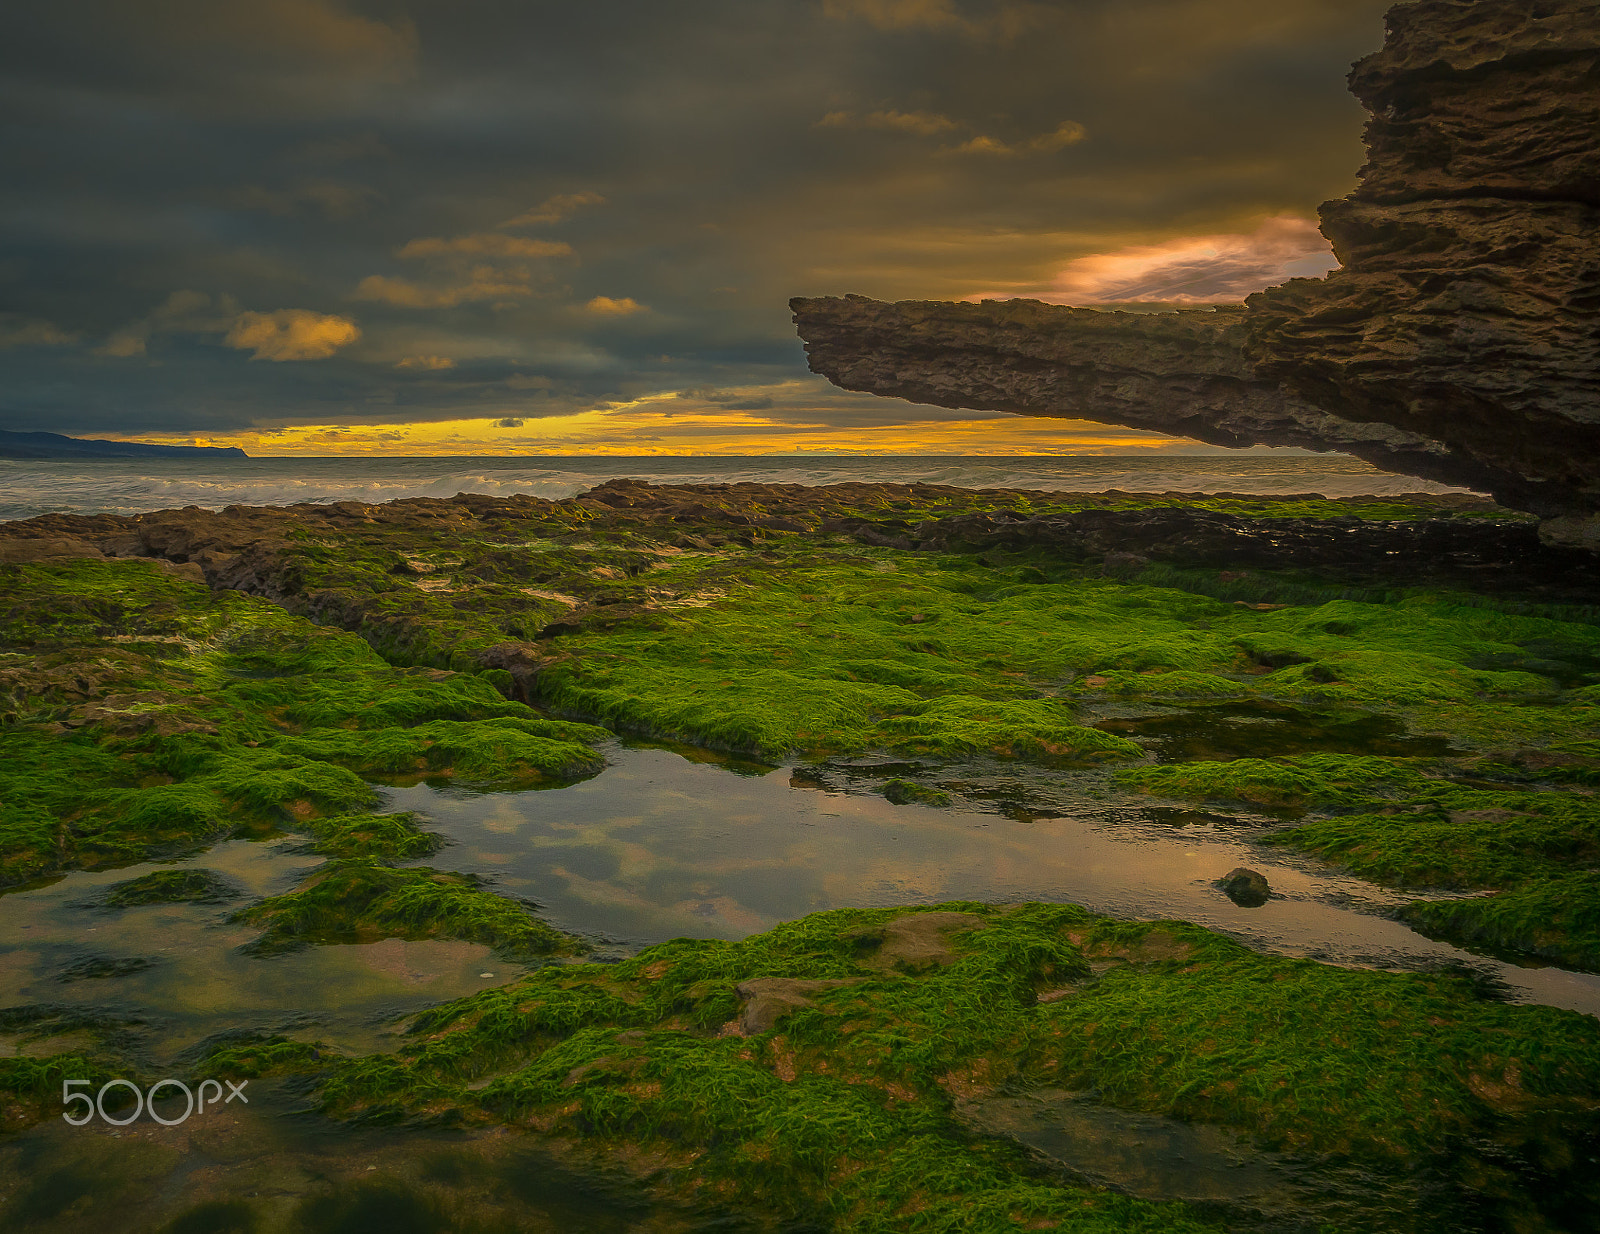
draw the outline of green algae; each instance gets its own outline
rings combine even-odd
[[[1154,795],[1194,800],[1235,800],[1294,813],[1318,806],[1350,811],[1311,819],[1263,837],[1263,841],[1313,853],[1374,881],[1405,887],[1492,888],[1500,893],[1490,897],[1411,904],[1402,916],[1431,935],[1499,950],[1549,958],[1581,968],[1600,968],[1600,908],[1592,869],[1600,859],[1600,805],[1588,796],[1507,786],[1502,790],[1447,780],[1438,760],[1407,760],[1322,754],[1267,760],[1174,764],[1130,769],[1116,774],[1121,785]]]
[[[609,738],[609,732],[594,726],[558,722],[536,717],[504,716],[469,723],[436,720],[406,728],[383,728],[378,731],[316,730],[281,740],[277,748],[306,758],[336,763],[368,776],[389,778],[446,774],[484,784],[508,784],[542,780],[569,781],[593,775],[604,768],[604,759],[585,743]]]
[[[124,957],[90,956],[68,965],[56,974],[56,980],[64,984],[85,980],[113,979],[131,975],[151,968],[158,961],[145,957]]]
[[[922,910],[844,910],[815,914],[738,943],[677,939],[614,966],[558,966],[423,1014],[401,1053],[333,1064],[322,1087],[328,1109],[349,1116],[503,1122],[600,1145],[662,1146],[678,1185],[851,1230],[901,1229],[914,1217],[931,1229],[985,1230],[1004,1214],[1065,1222],[1068,1228],[1203,1228],[1183,1205],[1155,1205],[1041,1176],[1006,1142],[972,1141],[959,1120],[960,1103],[1010,1084],[1092,1087],[1109,1105],[1231,1125],[1269,1145],[1416,1170],[1476,1137],[1583,1108],[1600,1094],[1600,1025],[1575,1013],[1481,1001],[1468,980],[1451,975],[1365,972],[1264,955],[1185,923],[1120,923],[1069,905],[955,903]],[[770,1029],[738,1032],[742,1006],[782,982],[812,982]],[[895,948],[937,933],[945,945],[909,964]],[[924,910],[939,931],[914,930]]]
[[[255,954],[268,955],[312,944],[366,942],[388,937],[461,939],[491,946],[508,956],[532,957],[571,953],[581,948],[577,940],[550,927],[516,902],[481,888],[477,877],[420,867],[390,868],[368,859],[334,859],[315,871],[306,885],[295,891],[263,900],[233,914],[232,921],[264,927],[262,935],[248,946]]]
[[[604,763],[590,746],[610,735],[601,729],[545,719],[474,674],[394,668],[357,636],[315,626],[264,601],[206,589],[143,561],[88,561],[5,568],[10,604],[0,625],[0,688],[9,722],[0,726],[0,879],[13,883],[64,866],[108,866],[191,850],[226,835],[367,810],[378,798],[362,774],[461,776],[474,783],[564,781],[596,773]]]
[[[1377,799],[1396,799],[1425,790],[1429,778],[1411,762],[1372,756],[1313,754],[1273,759],[1242,758],[1229,761],[1174,764],[1133,768],[1117,772],[1114,780],[1123,787],[1157,796],[1197,800],[1240,801],[1266,807],[1299,811],[1314,805],[1352,804]]]
[[[316,838],[310,851],[333,858],[350,858],[363,857],[396,862],[415,861],[432,855],[445,845],[442,836],[420,829],[414,815],[406,813],[380,815],[366,814],[313,819],[304,825]]]
[[[157,871],[113,886],[102,896],[101,903],[109,908],[124,908],[156,904],[188,903],[199,904],[216,904],[240,898],[244,893],[236,884],[211,871],[199,869]]]
[[[1395,885],[1465,888],[1504,887],[1532,877],[1549,877],[1575,865],[1591,866],[1600,861],[1600,803],[1559,793],[1490,792],[1440,784],[1410,799],[1405,807],[1312,820],[1265,838],[1267,842],[1288,845],[1314,853],[1371,880]]]
[[[1101,981],[1040,1011],[1047,1024],[1029,1064],[1068,1086],[1089,1082],[1116,1105],[1247,1128],[1270,1146],[1409,1158],[1494,1116],[1471,1079],[1517,1073],[1518,1099],[1565,1099],[1592,1082],[1586,1042],[1595,1030],[1586,1017],[1547,1008],[1514,1007],[1474,999],[1463,979],[1450,975],[1386,974],[1340,969],[1303,960],[1260,956],[1237,944],[1183,923],[1101,923],[1084,941],[1091,950],[1124,951],[1134,962],[1108,972]]]
[[[1071,723],[1066,697],[1164,700],[1265,699],[1342,711],[1394,712],[1427,719],[1429,732],[1461,730],[1474,741],[1504,744],[1537,732],[1516,714],[1530,700],[1560,701],[1563,681],[1550,677],[1552,648],[1586,664],[1600,653],[1600,632],[1589,625],[1491,610],[1438,594],[1403,595],[1387,604],[1336,600],[1309,606],[1240,607],[1181,590],[1084,577],[1062,582],[1021,582],[962,558],[878,552],[798,553],[763,562],[674,563],[652,574],[665,586],[717,586],[716,597],[705,607],[655,613],[602,630],[566,631],[548,641],[559,657],[538,675],[537,692],[553,707],[619,728],[683,737],[750,751],[894,749],[904,730],[924,726],[922,752],[954,755],[989,748],[1037,758],[1048,744],[1066,744],[1071,756],[1135,757],[1130,749],[1083,749],[1059,740]],[[969,737],[959,722],[983,702],[995,712],[993,732]],[[1558,705],[1569,740],[1594,732],[1595,716]],[[1476,714],[1499,703],[1492,720]]]
[[[948,806],[951,802],[950,795],[942,790],[931,788],[903,778],[895,778],[885,782],[880,791],[885,798],[895,805],[918,804],[934,806]]]
[[[1071,680],[1094,655],[1062,641],[1076,632],[1094,598],[1066,595],[1009,597],[1009,603],[976,604],[960,585],[980,586],[984,577],[918,560],[886,575],[872,558],[799,573],[781,586],[746,587],[711,606],[653,619],[655,628],[565,635],[551,641],[564,656],[540,672],[539,695],[557,710],[596,717],[610,726],[666,735],[686,735],[713,745],[773,755],[790,749],[857,750],[872,747],[953,756],[978,752],[1087,761],[1140,755],[1137,747],[1078,726],[1066,702],[1040,698],[1032,679]],[[1001,627],[1049,622],[1050,642]],[[1096,618],[1110,624],[1121,618],[1095,608]],[[1159,650],[1123,648],[1126,654],[1147,657]],[[1059,602],[1041,617],[1039,600]],[[1217,654],[1231,662],[1231,647]]]
[[[1403,908],[1401,917],[1424,933],[1482,946],[1492,951],[1542,957],[1568,967],[1600,971],[1600,872],[1590,869],[1528,881],[1492,895],[1441,901],[1416,901]]]
[[[260,904],[264,948],[378,937],[469,937],[539,955],[549,927],[466,878],[376,864],[421,859],[439,842],[406,817],[373,815],[369,780],[453,776],[482,785],[561,781],[597,768],[600,729],[542,719],[509,698],[537,697],[571,715],[751,753],[882,749],[934,759],[990,754],[1074,765],[1145,757],[1147,747],[1088,725],[1101,701],[1290,703],[1334,717],[1382,716],[1474,747],[1422,760],[1323,755],[1132,769],[1123,786],[1161,795],[1245,800],[1287,811],[1330,811],[1274,838],[1388,882],[1498,888],[1497,895],[1412,906],[1418,928],[1583,965],[1593,919],[1593,826],[1582,802],[1547,786],[1599,782],[1593,627],[1448,595],[1374,594],[1148,568],[1129,583],[1033,556],[1001,570],[975,558],[869,551],[780,528],[682,523],[724,551],[669,554],[622,527],[592,527],[580,501],[524,520],[442,516],[436,533],[394,532],[375,510],[333,535],[291,537],[298,617],[125,562],[17,571],[27,593],[0,629],[0,877],[18,879],[66,864],[111,864],[250,827],[303,829],[332,860],[304,889]],[[329,1108],[350,1114],[514,1122],[561,1136],[676,1153],[681,1184],[842,1228],[995,1229],[1033,1221],[1080,1229],[1188,1228],[1193,1214],[1042,1178],[1012,1146],[970,1140],[953,1115],[961,1096],[1002,1082],[1086,1085],[1122,1107],[1226,1123],[1274,1144],[1412,1163],[1595,1097],[1592,1030],[1559,1013],[1487,1006],[1452,977],[1356,973],[1259,956],[1187,926],[1122,927],[1066,906],[947,905],[982,925],[951,933],[948,958],[887,964],[898,909],[813,917],[740,944],[677,941],[616,966],[566,965],[429,1013],[401,1054],[346,1061],[284,1040],[238,1046],[231,1074],[320,1073]],[[918,492],[839,506],[905,525],[964,511],[1200,505],[1250,517],[1414,517],[1438,513],[1405,503],[1034,497],[964,498]],[[742,981],[853,980],[812,994],[774,1029],[739,1037]],[[524,640],[517,674],[483,665],[506,638]],[[1505,792],[1464,784],[1472,776],[1508,780]]]
[[[883,717],[873,729],[874,743],[896,753],[954,758],[985,754],[1084,764],[1142,757],[1144,750],[1123,738],[1069,722],[1072,713],[1059,701],[992,701],[966,696],[934,699],[911,714]]]
[[[971,557],[840,546],[791,532],[738,534],[717,553],[661,549],[648,522],[596,528],[582,501],[502,518],[441,506],[436,529],[396,529],[379,507],[322,538],[289,536],[290,567],[311,616],[363,632],[360,639],[233,594],[214,595],[137,561],[18,568],[27,603],[12,614],[35,668],[0,681],[25,721],[0,730],[11,758],[0,776],[0,873],[19,880],[63,865],[106,865],[187,850],[227,833],[367,812],[377,800],[367,782],[450,779],[486,788],[563,782],[598,770],[602,728],[540,718],[506,694],[531,694],[558,711],[613,727],[762,756],[879,750],[920,758],[1006,757],[1077,766],[1148,759],[1147,746],[1086,722],[1082,711],[1111,701],[1296,706],[1358,725],[1363,715],[1461,743],[1500,766],[1554,764],[1529,773],[1581,783],[1600,765],[1597,715],[1581,681],[1600,655],[1600,631],[1585,624],[1509,612],[1457,595],[1397,592],[1383,603],[1351,599],[1262,607],[1028,562],[1000,570]],[[1226,771],[1141,767],[1127,786],[1178,796],[1232,797],[1283,810],[1359,808],[1309,769],[1239,762]],[[511,598],[479,589],[508,588],[523,598],[525,634],[541,633],[532,674],[401,666],[464,663],[510,633]],[[893,501],[885,491],[855,510],[910,523],[997,501],[933,492]],[[1458,773],[1441,763],[1364,793],[1374,801],[1432,800],[1415,778]],[[407,612],[375,632],[360,599],[370,584]],[[49,628],[25,624],[64,594],[76,596]],[[390,646],[408,622],[427,626],[426,643]],[[425,841],[371,854],[415,860]],[[1112,494],[1076,507],[1150,504]],[[1042,496],[1014,508],[1066,508]]]
[[[293,1040],[281,1035],[272,1035],[248,1040],[227,1042],[210,1048],[191,1070],[196,1078],[257,1079],[265,1076],[312,1072],[325,1068],[337,1055],[320,1044]]]
[[[89,1088],[76,1091],[94,1094],[110,1079],[131,1077],[128,1069],[105,1058],[82,1053],[70,1052],[38,1057],[23,1056],[0,1057],[0,1132],[16,1132],[43,1120],[59,1116],[63,1106],[64,1081],[88,1080]],[[129,1099],[127,1090],[119,1087],[106,1095],[106,1106],[114,1112]]]

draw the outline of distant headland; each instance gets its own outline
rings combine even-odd
[[[0,459],[36,459],[92,457],[169,456],[244,459],[250,457],[239,447],[209,447],[153,444],[75,438],[47,432],[20,432],[0,430]]]

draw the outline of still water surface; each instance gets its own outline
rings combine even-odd
[[[1105,772],[1065,772],[1011,763],[922,765],[862,759],[773,768],[680,748],[613,743],[605,772],[585,782],[539,791],[479,794],[427,783],[383,789],[388,809],[415,811],[450,842],[429,864],[487,875],[501,892],[533,900],[554,924],[589,936],[603,959],[675,936],[739,938],[815,910],[854,905],[928,904],[951,899],[1072,901],[1119,916],[1183,918],[1227,933],[1257,948],[1344,964],[1404,970],[1463,962],[1501,983],[1511,997],[1600,1015],[1600,976],[1514,966],[1425,939],[1383,914],[1406,898],[1251,841],[1282,819],[1197,811],[1117,792]],[[301,1081],[251,1081],[254,1102],[178,1126],[68,1127],[55,1119],[0,1141],[0,1218],[9,1230],[96,1234],[127,1229],[352,1231],[585,1230],[658,1234],[707,1228],[708,1213],[681,1211],[586,1163],[564,1163],[518,1135],[345,1127],[308,1114]],[[239,950],[255,933],[226,921],[238,905],[292,888],[318,863],[298,836],[226,841],[174,865],[212,870],[239,889],[234,902],[105,908],[106,889],[159,866],[70,874],[0,895],[0,1050],[47,1054],[88,1046],[100,1030],[151,1073],[172,1072],[217,1035],[277,1031],[358,1053],[395,1047],[402,1017],[425,1006],[516,978],[520,971],[473,943],[389,940],[258,958]],[[1079,1093],[997,1099],[965,1113],[976,1132],[1012,1136],[1076,1176],[1147,1194],[1245,1206],[1256,1229],[1390,1228],[1394,1212],[1417,1212],[1414,1181],[1307,1175],[1220,1132],[1086,1104]],[[1275,896],[1259,909],[1234,906],[1213,883],[1239,864],[1265,872]],[[952,806],[893,805],[878,794],[885,779],[907,774],[947,790]],[[1235,742],[1221,721],[1202,735],[1219,749]],[[751,1230],[746,1217],[723,1214],[716,1229]]]
[[[1065,772],[998,762],[930,767],[863,759],[775,769],[656,747],[618,744],[608,749],[608,769],[586,782],[542,791],[475,793],[424,784],[384,789],[388,809],[413,811],[451,842],[429,864],[487,875],[502,893],[532,900],[556,926],[589,936],[605,958],[676,936],[739,938],[823,908],[955,901],[1069,901],[1123,917],[1184,919],[1221,931],[1259,949],[1359,966],[1408,970],[1464,961],[1501,980],[1515,998],[1600,1014],[1600,976],[1516,966],[1424,938],[1383,914],[1409,898],[1250,840],[1281,820],[1161,807],[1114,790],[1103,772]],[[214,870],[241,888],[235,903],[151,905],[108,911],[100,902],[107,887],[158,867],[75,873],[0,896],[0,1026],[38,1033],[45,1008],[62,1020],[63,1034],[28,1048],[39,1053],[75,1045],[69,1010],[92,1010],[123,1022],[127,1043],[154,1060],[172,1060],[207,1037],[230,1031],[284,1031],[358,1051],[383,1048],[401,1014],[513,978],[520,971],[474,943],[395,940],[258,957],[238,950],[255,932],[226,922],[239,903],[292,888],[319,859],[303,854],[299,837],[262,842],[228,841],[176,865]],[[893,805],[875,792],[888,777],[917,773],[952,792],[953,806]],[[1238,908],[1213,884],[1240,864],[1264,872],[1276,894],[1263,907]]]

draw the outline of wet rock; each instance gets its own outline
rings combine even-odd
[[[1600,227],[1600,93],[1592,88],[1600,62],[1600,34],[1592,1],[1420,0],[1391,9],[1384,48],[1354,66],[1350,88],[1370,112],[1367,162],[1355,193],[1321,207],[1322,228],[1342,266],[1324,279],[1296,279],[1251,297],[1246,305],[1156,314],[1107,313],[1028,301],[882,303],[857,296],[791,300],[812,368],[842,387],[943,406],[1082,418],[1168,432],[1227,446],[1270,444],[1342,450],[1383,468],[1492,492],[1502,503],[1547,516],[1549,542],[1592,549],[1600,502],[1600,297],[1593,254]]]
[[[104,555],[97,547],[84,540],[73,538],[38,537],[0,541],[0,564],[19,564],[60,560],[82,557],[99,557]]]
[[[921,785],[913,781],[897,777],[885,783],[881,790],[883,796],[895,805],[916,804],[935,806],[947,806],[951,804],[951,799],[948,793]]]
[[[1534,523],[1494,523],[1445,517],[1387,521],[1355,518],[1246,518],[1211,510],[1167,506],[1132,510],[1091,509],[1018,518],[1005,512],[979,512],[926,520],[918,525],[909,546],[924,551],[1047,550],[1071,561],[1101,560],[1108,571],[1139,568],[1153,561],[1185,568],[1221,568],[1220,583],[1249,576],[1239,570],[1310,569],[1327,578],[1414,583],[1428,581],[1486,591],[1513,591],[1561,602],[1587,603],[1600,596],[1600,563],[1588,552],[1544,544]]]
[[[145,905],[185,903],[196,904],[217,904],[240,898],[246,893],[230,879],[209,870],[188,869],[156,871],[138,878],[113,885],[101,898],[101,904],[108,908],[126,908]]]
[[[1265,904],[1272,896],[1268,880],[1257,871],[1238,866],[1215,884],[1237,905],[1243,907],[1258,907]]]
[[[958,956],[948,937],[949,933],[984,927],[982,917],[969,913],[938,911],[905,914],[887,923],[881,930],[857,937],[858,945],[864,945],[869,951],[860,961],[864,966],[882,971],[913,975],[925,973],[953,962]]]
[[[56,979],[63,984],[82,980],[117,978],[130,975],[152,967],[157,961],[146,957],[124,957],[90,956],[72,963],[58,973]]]
[[[1315,568],[1319,574],[1413,580],[1484,589],[1527,589],[1554,602],[1587,603],[1600,596],[1600,569],[1589,552],[1542,546],[1536,526],[1461,516],[1496,513],[1493,502],[1459,495],[1386,498],[1411,514],[1388,522],[1361,517],[1251,518],[1194,506],[1232,494],[1072,494],[1067,512],[1040,513],[1038,493],[928,485],[652,485],[636,482],[614,492],[610,481],[592,491],[607,494],[604,513],[585,510],[584,528],[640,533],[670,551],[710,550],[710,540],[683,525],[742,527],[772,517],[816,533],[849,535],[861,542],[930,551],[1045,548],[1066,559],[1107,561],[1112,570],[1137,569],[1147,561],[1227,570]],[[134,516],[52,514],[0,524],[0,562],[64,557],[145,557],[209,586],[255,594],[315,620],[359,631],[417,661],[440,609],[459,598],[452,590],[424,591],[443,576],[441,550],[469,560],[463,570],[475,580],[508,585],[493,606],[506,612],[500,628],[521,648],[529,669],[493,662],[513,652],[475,650],[461,668],[502,667],[525,684],[540,654],[525,643],[639,612],[648,589],[631,590],[656,554],[612,547],[597,561],[591,552],[537,554],[483,546],[477,538],[528,519],[539,523],[526,534],[550,534],[577,508],[572,503],[464,494],[452,499],[406,499],[372,507],[357,521],[318,505],[170,510]],[[333,587],[309,570],[304,545],[336,539],[353,560],[366,555],[378,572],[340,577]],[[1324,502],[1331,514],[1348,503],[1354,516],[1369,498]],[[931,516],[910,523],[897,513],[921,503]],[[1314,494],[1284,494],[1274,500],[1323,501]],[[589,574],[597,564],[617,577]],[[1124,508],[1148,500],[1151,509]]]
[[[750,1036],[769,1031],[784,1017],[796,1011],[813,1006],[810,996],[823,991],[860,983],[863,978],[817,979],[767,978],[743,982],[736,987],[739,997],[745,1001],[737,1023],[741,1035]]]

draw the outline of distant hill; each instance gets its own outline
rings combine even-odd
[[[191,458],[244,459],[250,457],[239,447],[214,447],[180,446],[82,439],[46,432],[19,432],[0,430],[0,458],[15,459],[37,459],[98,457],[171,456]]]

